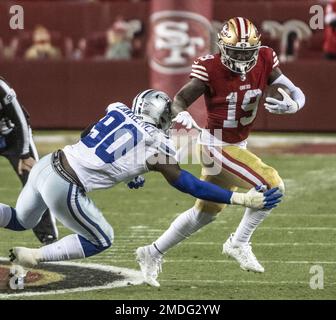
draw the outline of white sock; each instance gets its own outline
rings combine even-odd
[[[11,219],[12,215],[12,211],[10,206],[0,203],[0,227],[6,227],[9,223]]]
[[[158,257],[167,252],[171,248],[175,246],[179,243],[184,240],[204,226],[208,224],[214,220],[216,216],[206,213],[200,212],[194,207],[181,214],[172,222],[170,226],[150,247],[150,251],[153,257]]]
[[[63,238],[58,241],[48,245],[42,247],[38,249],[38,258],[39,262],[60,261],[85,258],[85,254],[77,234],[73,234]]]
[[[272,210],[259,210],[247,208],[242,219],[232,239],[232,243],[234,246],[238,246],[249,242],[251,237],[253,233],[256,229],[269,214]]]

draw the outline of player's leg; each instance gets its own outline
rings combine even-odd
[[[56,221],[54,217],[50,213],[48,209],[43,213],[43,215],[39,222],[33,229],[34,234],[41,243],[46,244],[52,242],[56,240],[58,235],[58,231],[56,225]],[[18,172],[19,155],[16,146],[16,139],[14,135],[8,138],[9,142],[13,147],[9,148],[3,155],[8,159],[11,165],[15,171],[23,186],[27,183],[29,172],[25,171],[20,175]],[[30,152],[33,158],[38,161],[39,159],[37,151],[34,142],[31,136],[30,143]]]
[[[150,285],[159,286],[159,284],[157,280],[158,274],[161,270],[162,257],[170,249],[174,247],[179,243],[188,238],[194,233],[216,219],[216,215],[227,205],[198,199],[193,207],[182,213],[173,221],[168,229],[156,240],[150,245],[138,248],[136,252],[138,262],[146,280]],[[221,167],[217,168],[205,165],[213,160],[205,155],[201,163],[203,167],[201,180],[204,180],[218,185],[222,187],[233,191],[236,190],[232,180],[223,177]]]
[[[113,229],[105,219],[100,211],[80,188],[64,180],[55,173],[52,172],[42,187],[41,193],[44,200],[60,222],[75,233],[38,249],[22,248],[23,247],[13,248],[12,255],[12,260],[17,262],[25,266],[34,266],[40,262],[69,260],[85,258],[99,253],[105,250],[111,246],[113,239]]]
[[[273,168],[265,164],[262,160],[252,153],[245,149],[234,146],[228,146],[221,150],[210,148],[211,151],[221,163],[223,168],[223,175],[235,183],[235,185],[242,188],[248,189],[254,186],[265,185],[269,188],[279,187],[280,192],[284,193],[284,184],[277,171]],[[253,253],[249,242],[253,233],[266,217],[270,214],[271,210],[257,210],[247,208],[241,221],[237,229],[224,244],[223,248],[223,252],[235,258],[243,269],[259,272],[264,272],[264,268],[258,262]]]
[[[40,194],[36,187],[37,178],[40,174],[43,167],[40,163],[34,167],[34,175],[31,176],[19,195],[15,208],[9,206],[5,204],[0,204],[0,226],[14,231],[21,231],[31,229],[36,226],[47,207]]]
[[[57,240],[58,236],[58,230],[56,224],[56,220],[52,213],[51,213],[48,208],[44,213],[40,221],[33,229],[33,231],[38,240],[44,245],[49,244]],[[37,161],[39,160],[39,156],[32,136],[31,129],[30,131],[30,152],[35,160]]]

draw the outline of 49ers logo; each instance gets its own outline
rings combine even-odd
[[[190,71],[190,66],[196,57],[202,55],[208,51],[210,47],[211,33],[211,24],[206,18],[198,14],[184,11],[160,11],[151,15],[152,35],[150,44],[151,62],[151,67],[157,71],[165,74],[186,73]]]

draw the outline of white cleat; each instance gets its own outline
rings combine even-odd
[[[223,245],[223,254],[225,254],[233,258],[239,263],[241,268],[246,271],[251,271],[259,273],[263,273],[264,271],[264,267],[260,264],[255,256],[252,251],[251,243],[247,243],[239,246],[233,246],[232,241],[233,233],[229,238]]]
[[[144,277],[146,283],[152,286],[156,287],[160,287],[160,283],[157,281],[158,275],[162,270],[162,258],[154,258],[150,253],[149,246],[144,246],[146,247],[139,247],[136,251],[136,260],[139,264]]]
[[[37,266],[38,262],[39,262],[38,257],[38,249],[33,249],[22,247],[15,247],[11,249],[10,250],[10,255],[9,255],[11,262],[28,268]]]
[[[24,289],[24,285],[25,279],[27,272],[22,266],[16,264],[12,264],[10,268],[8,283],[8,287],[13,290],[22,290]]]

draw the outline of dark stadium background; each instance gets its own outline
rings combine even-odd
[[[284,25],[293,19],[309,26],[312,15],[309,11],[312,5],[320,4],[324,6],[326,1],[295,0],[257,0],[253,1],[215,0],[198,0],[98,1],[34,1],[30,1],[0,1],[0,36],[3,46],[9,45],[13,37],[17,37],[19,42],[16,55],[10,59],[0,57],[0,75],[4,76],[16,90],[21,100],[30,113],[33,129],[81,129],[98,117],[106,105],[114,101],[120,101],[130,104],[134,96],[140,91],[149,87],[166,89],[172,96],[188,78],[188,73],[179,75],[177,81],[174,76],[164,75],[158,80],[149,65],[149,59],[160,56],[153,48],[152,25],[150,19],[151,13],[163,10],[183,10],[205,14],[210,21],[220,23],[233,16],[244,16],[256,23],[263,36],[263,44],[272,46],[279,56],[294,47],[293,59],[281,64],[281,69],[306,93],[307,101],[305,109],[296,115],[279,118],[271,115],[261,108],[255,126],[255,130],[280,131],[335,131],[334,116],[334,90],[336,79],[336,63],[323,59],[323,30],[311,30],[311,34],[308,38],[300,40],[296,30],[288,36],[289,48],[283,48],[280,37],[274,38],[261,27],[265,21],[274,21]],[[137,51],[130,60],[113,61],[94,58],[94,37],[103,34],[120,15],[126,21],[137,20],[141,26],[137,33]],[[27,61],[23,60],[23,52],[28,47],[32,29],[40,24],[48,28],[52,33],[52,39],[63,51],[66,43],[70,38],[75,48],[81,38],[85,38],[93,49],[83,59],[64,58],[60,60]],[[10,6],[20,4],[24,9],[24,30],[13,30],[9,28]],[[192,110],[199,123],[204,124],[203,103],[198,103]],[[207,47],[195,52],[197,56],[213,49]],[[209,30],[196,31],[207,38]],[[186,67],[192,63],[193,57],[188,57]]]

